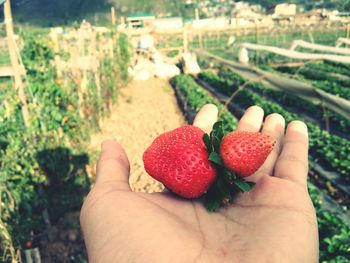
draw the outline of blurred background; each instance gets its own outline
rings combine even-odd
[[[252,105],[259,105],[268,114],[276,112],[284,116],[287,122],[297,119],[306,121],[310,136],[310,156],[309,191],[317,213],[320,237],[320,262],[350,262],[350,0],[301,1],[261,0],[236,1],[230,0],[189,0],[183,1],[153,0],[147,1],[125,0],[0,0],[0,262],[88,262],[79,222],[80,208],[95,179],[95,167],[102,140],[116,138],[127,151],[131,165],[130,185],[134,191],[150,192],[161,191],[164,187],[146,174],[143,168],[142,154],[157,135],[193,121],[196,112],[207,102],[218,106],[226,132],[233,130],[245,109]]]

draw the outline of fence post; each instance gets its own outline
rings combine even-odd
[[[7,0],[4,4],[4,14],[6,29],[7,39],[10,58],[14,73],[15,87],[18,91],[18,95],[20,99],[22,105],[21,106],[22,114],[24,122],[25,127],[29,127],[29,113],[26,96],[24,90],[25,83],[22,80],[22,66],[19,61],[19,55],[17,51],[16,43],[14,37],[13,22],[12,17],[10,0]]]

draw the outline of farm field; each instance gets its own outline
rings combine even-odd
[[[246,108],[252,105],[258,105],[262,107],[266,114],[278,112],[289,122],[296,119],[305,121],[308,125],[310,138],[310,158],[309,191],[316,208],[319,223],[321,255],[321,262],[348,262],[348,253],[350,246],[347,236],[349,235],[349,197],[350,189],[349,152],[350,148],[348,131],[350,127],[349,119],[331,110],[322,108],[320,102],[311,102],[295,94],[270,88],[258,81],[252,82],[235,72],[234,68],[222,64],[214,59],[203,58],[199,55],[198,59],[206,70],[201,72],[197,77],[186,75],[176,77],[173,81],[173,85],[188,116],[194,116],[188,111],[197,111],[204,103],[213,103],[221,107],[227,106],[230,112],[222,111],[221,117],[227,127],[234,127]],[[256,53],[252,52],[250,56],[252,62],[263,70],[291,79],[295,79],[311,85],[337,97],[349,100],[348,90],[350,86],[349,79],[349,65],[324,61],[318,61],[311,63],[299,63],[299,66],[288,66],[288,61],[280,57],[262,52]],[[237,61],[238,57],[239,43],[247,42],[256,43],[256,36],[237,36],[237,43],[233,48],[222,48],[227,38],[221,41],[214,37],[203,44],[214,40],[214,44],[208,44],[207,51],[226,60]],[[284,43],[276,41],[277,37],[265,38],[265,42],[259,38],[261,44],[288,48],[293,39],[310,38],[310,34],[293,34],[282,37]],[[330,34],[312,34],[318,38],[316,42],[332,46],[341,32],[334,31]],[[341,238],[337,233],[344,233],[343,240],[338,243],[340,250],[334,254],[335,258],[329,257],[329,252],[335,248],[329,241]],[[210,48],[216,44],[218,48]],[[194,46],[199,47],[198,43]]]
[[[40,252],[42,262],[87,262],[87,254],[79,221],[79,213],[84,201],[96,182],[96,166],[102,142],[107,139],[115,139],[124,147],[129,157],[131,171],[129,183],[133,191],[151,193],[164,191],[164,185],[150,177],[144,169],[142,154],[157,136],[165,132],[186,124],[192,124],[196,114],[205,103],[217,105],[225,134],[236,129],[239,120],[249,106],[258,105],[264,110],[265,114],[280,113],[288,123],[294,120],[304,121],[308,127],[309,137],[309,165],[308,190],[316,211],[319,235],[320,263],[350,263],[350,114],[345,110],[350,102],[350,64],[325,60],[297,61],[263,51],[248,51],[249,64],[239,63],[241,45],[246,42],[289,49],[293,41],[298,39],[333,47],[339,37],[344,37],[345,25],[337,23],[333,27],[325,24],[308,27],[291,27],[277,26],[270,32],[255,28],[217,32],[205,30],[180,31],[176,33],[152,32],[156,46],[162,56],[166,54],[181,73],[173,77],[165,77],[145,71],[157,64],[145,63],[144,75],[138,79],[136,73],[137,63],[147,60],[133,46],[136,38],[133,29],[121,28],[110,24],[105,15],[101,20],[107,27],[94,26],[87,22],[71,25],[70,13],[66,13],[67,19],[59,19],[53,23],[66,23],[66,28],[48,28],[40,27],[42,21],[33,19],[35,26],[19,23],[14,25],[23,46],[16,46],[18,62],[25,69],[20,78],[20,85],[14,76],[0,77],[0,262],[26,262],[26,254]],[[305,93],[275,87],[261,72],[286,80],[287,85],[293,81],[312,87],[312,92]],[[198,74],[185,74],[186,69],[184,51],[195,54],[201,70]],[[4,43],[0,55],[0,66],[9,66],[12,62]],[[31,13],[29,6],[21,12]],[[203,55],[204,51],[209,52],[213,57]],[[262,74],[257,77],[252,76],[252,72]],[[303,49],[299,52],[317,52]],[[217,58],[223,59],[229,63],[224,63]]]

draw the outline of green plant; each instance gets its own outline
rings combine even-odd
[[[45,36],[24,34],[25,44],[21,54],[27,72],[26,79],[27,85],[25,89],[29,106],[30,120],[30,127],[24,127],[21,111],[21,105],[16,92],[12,85],[0,90],[0,230],[1,243],[0,248],[0,261],[8,262],[31,236],[32,231],[35,239],[46,234],[47,225],[47,219],[54,223],[66,212],[72,209],[79,209],[85,196],[89,190],[90,184],[85,168],[89,161],[89,157],[84,151],[84,141],[88,140],[90,133],[98,127],[99,120],[110,110],[106,101],[111,104],[116,101],[116,73],[123,69],[123,78],[127,80],[128,55],[118,54],[124,59],[120,60],[105,59],[97,75],[87,74],[87,85],[85,90],[81,92],[74,79],[69,78],[64,81],[58,80],[53,62],[54,54]],[[102,80],[99,87],[97,79]],[[119,43],[125,45],[125,39]]]

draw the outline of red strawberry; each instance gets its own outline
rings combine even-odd
[[[270,136],[255,132],[238,131],[234,131],[225,136],[222,141],[220,145],[220,155],[223,160],[224,164],[228,169],[242,177],[246,177],[251,175],[259,169],[259,168],[264,162],[272,150],[275,142]]]
[[[216,173],[215,166],[209,160],[209,155],[202,139],[204,132],[200,129],[194,126],[187,125],[161,135],[156,138],[148,149],[144,152],[143,157],[144,165],[145,169],[152,177],[161,182],[168,188],[175,193],[186,198],[196,198],[204,194],[215,179]]]
[[[30,241],[26,241],[24,245],[26,249],[27,248],[31,248],[32,246],[32,242]]]

